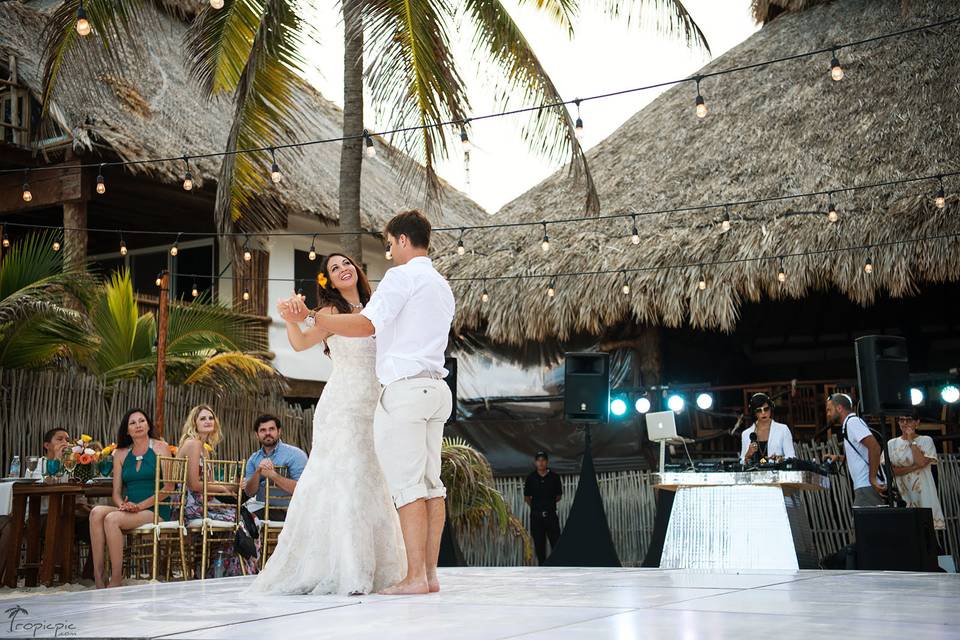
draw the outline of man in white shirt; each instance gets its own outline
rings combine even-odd
[[[388,270],[361,314],[316,314],[316,327],[344,337],[364,337],[375,335],[377,345],[376,374],[383,387],[374,418],[375,448],[400,517],[407,558],[407,575],[401,582],[380,593],[389,594],[417,594],[440,591],[436,571],[445,514],[445,489],[440,478],[440,453],[444,425],[452,410],[452,396],[445,381],[444,354],[455,309],[454,297],[448,283],[433,267],[427,256],[431,231],[430,222],[419,211],[406,211],[388,221],[385,231],[388,249],[396,266]],[[294,301],[292,311],[298,320],[307,311]]]
[[[832,424],[841,424],[841,436],[845,457],[854,488],[854,507],[865,507],[882,506],[886,504],[884,499],[885,487],[880,481],[878,475],[881,456],[880,446],[867,425],[861,418],[852,412],[852,401],[849,395],[839,393],[829,396],[826,405],[827,420]]]

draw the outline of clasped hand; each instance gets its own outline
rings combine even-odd
[[[288,298],[279,300],[277,306],[278,313],[284,320],[292,322],[301,322],[310,314],[304,302],[304,297],[298,294],[295,294]]]

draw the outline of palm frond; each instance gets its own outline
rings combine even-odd
[[[262,2],[247,0],[228,0],[220,10],[205,8],[191,24],[184,38],[190,71],[208,97],[223,94],[233,94],[239,83],[244,71],[264,9]]]
[[[683,0],[600,0],[604,11],[613,18],[626,21],[628,25],[638,23],[642,28],[651,25],[656,32],[669,37],[681,37],[690,49],[701,49],[709,56],[710,48],[707,39],[684,5]]]
[[[241,316],[222,305],[205,303],[203,298],[192,303],[172,305],[168,318],[167,333],[167,354],[182,355],[221,351],[248,351],[257,349],[263,346],[255,343],[252,337],[255,321]]]
[[[70,352],[85,352],[95,349],[98,345],[98,341],[85,327],[80,314],[73,313],[74,317],[57,315],[38,315],[32,318],[6,324],[0,327],[0,368],[31,368],[46,365],[57,358]]]
[[[207,359],[183,380],[183,384],[198,384],[220,388],[239,388],[249,391],[256,391],[261,388],[263,379],[275,377],[275,371],[271,366],[258,358],[249,354],[234,352],[218,353]]]
[[[499,0],[464,0],[463,10],[472,20],[474,26],[473,47],[475,52],[488,58],[501,73],[502,83],[497,92],[498,101],[504,106],[519,94],[525,104],[554,104],[563,100],[552,80],[518,26]],[[523,138],[535,151],[552,160],[569,157],[571,177],[578,181],[582,180],[585,190],[584,210],[589,216],[598,213],[600,208],[599,198],[585,154],[577,139],[573,120],[565,107],[558,107],[535,111],[530,122],[523,130]]]
[[[574,33],[574,28],[573,24],[579,12],[579,0],[524,0],[518,4],[525,5],[535,4],[536,8],[553,18],[556,23],[567,31],[569,36],[572,37]]]
[[[138,341],[137,333],[143,330],[139,317],[130,275],[125,269],[113,273],[110,278],[100,289],[100,294],[90,309],[90,317],[95,333],[100,339],[100,347],[92,356],[90,364],[98,375],[103,375],[131,361],[149,356],[149,350],[136,352],[134,348],[138,343],[142,345],[142,338]]]
[[[426,181],[426,192],[432,201],[439,201],[441,183],[435,171],[436,160],[447,156],[447,127],[432,126],[447,120],[464,121],[469,113],[469,100],[450,45],[449,37],[454,14],[451,4],[445,0],[369,0],[355,5],[363,12],[362,21],[373,51],[367,73],[374,108],[379,110],[386,120],[397,125],[419,125],[425,127],[398,135],[398,146],[412,159],[403,166],[401,176],[405,187],[419,177]]]

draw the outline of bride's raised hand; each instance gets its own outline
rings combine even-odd
[[[309,315],[309,311],[306,306],[301,296],[295,294],[289,298],[278,303],[278,311],[285,320],[295,322],[301,322]]]

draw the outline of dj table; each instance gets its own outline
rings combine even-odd
[[[741,472],[665,472],[656,475],[654,488],[676,492],[659,567],[685,569],[795,571],[801,568],[815,568],[817,559],[806,515],[795,495],[801,491],[821,491],[829,488],[829,477],[810,471],[761,470]]]

